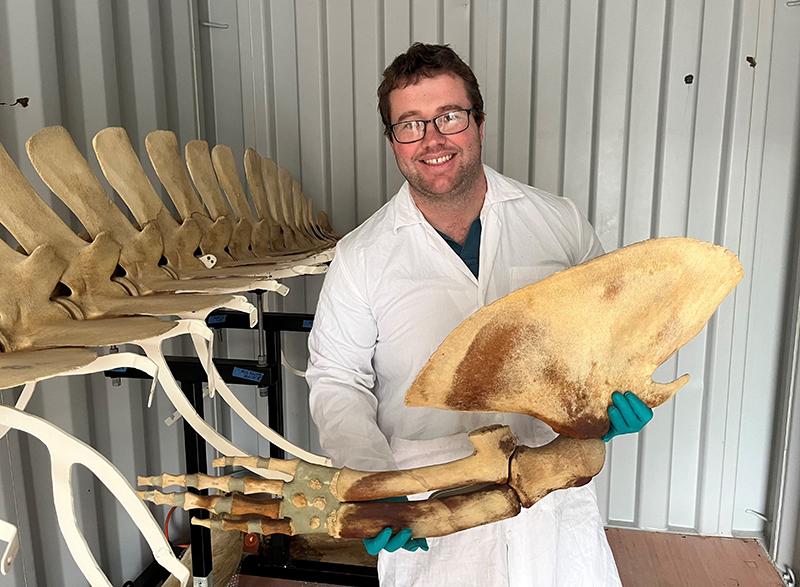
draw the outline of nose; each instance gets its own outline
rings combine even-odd
[[[443,144],[446,140],[445,135],[441,134],[433,123],[432,121],[427,124],[426,132],[421,142],[423,147],[427,147],[429,145],[434,145]]]

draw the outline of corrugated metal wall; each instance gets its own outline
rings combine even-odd
[[[382,134],[374,96],[382,69],[414,40],[450,43],[475,68],[486,102],[484,161],[506,174],[575,200],[594,224],[607,250],[652,236],[687,235],[724,244],[740,255],[747,276],[705,331],[659,371],[661,379],[690,371],[693,381],[670,403],[660,408],[643,435],[614,439],[609,460],[598,482],[602,508],[611,524],[727,535],[764,532],[763,522],[745,510],[768,513],[774,488],[770,470],[774,412],[780,398],[788,269],[796,262],[792,241],[793,196],[798,197],[798,139],[782,121],[798,121],[799,70],[784,58],[797,52],[798,9],[764,0],[402,0],[225,0],[73,1],[30,0],[0,4],[0,103],[29,95],[28,109],[0,107],[0,140],[47,200],[47,193],[25,158],[24,141],[45,124],[65,124],[86,154],[96,131],[108,125],[124,125],[142,156],[145,134],[157,128],[172,129],[183,143],[197,136],[232,146],[238,154],[250,145],[290,169],[343,233],[364,220],[394,193],[402,181]],[[161,423],[173,411],[160,393],[152,411],[145,410],[145,389],[137,383],[112,387],[99,376],[45,383],[29,408],[98,448],[132,480],[137,473],[181,470],[183,457],[180,428]],[[0,578],[0,585],[84,585],[55,527],[46,454],[39,444],[13,434],[0,443],[0,517],[21,523],[23,550],[10,576]],[[115,585],[135,577],[149,556],[131,524],[108,494],[83,470],[76,479],[77,510],[90,545]],[[317,446],[303,382],[286,374],[289,437],[301,445]],[[293,280],[290,297],[270,304],[286,311],[313,311],[321,278]],[[219,424],[246,450],[266,452],[266,446],[220,409]],[[219,349],[232,356],[254,356],[254,337],[248,333],[228,333]],[[303,335],[286,335],[288,361],[302,367],[305,360]],[[267,405],[250,387],[238,391],[264,420]],[[195,19],[228,26],[220,29],[192,23]],[[15,392],[6,391],[1,400],[10,404]],[[55,201],[52,205],[68,219],[68,212]]]

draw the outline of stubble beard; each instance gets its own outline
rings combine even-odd
[[[450,208],[457,207],[466,202],[473,196],[473,192],[481,185],[480,181],[483,174],[483,168],[481,160],[481,146],[479,142],[475,147],[458,153],[462,161],[450,188],[444,192],[436,190],[433,186],[411,167],[407,169],[400,168],[401,172],[409,183],[411,192],[414,197],[423,199],[428,206],[440,208]]]

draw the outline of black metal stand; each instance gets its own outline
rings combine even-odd
[[[190,528],[190,542],[192,546],[192,573],[197,585],[197,579],[205,579],[209,585],[212,568],[212,557],[210,529],[192,524]],[[186,470],[188,474],[200,473],[207,474],[207,464],[206,443],[185,420],[183,426],[186,461]],[[203,395],[203,387],[201,382],[181,382],[181,388],[201,418],[204,416]],[[194,509],[189,511],[189,516],[204,519],[209,518],[209,512],[202,509]],[[187,491],[200,495],[208,495],[208,490],[199,490],[187,487]]]

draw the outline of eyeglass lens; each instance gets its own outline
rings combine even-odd
[[[447,135],[456,134],[465,130],[469,124],[469,110],[461,110],[447,113],[428,121],[420,120],[409,121],[403,122],[393,125],[392,130],[397,141],[404,143],[415,142],[420,140],[425,136],[427,123],[432,122],[440,134]]]

